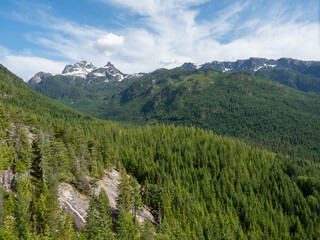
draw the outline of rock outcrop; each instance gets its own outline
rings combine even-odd
[[[68,214],[72,216],[76,223],[77,227],[82,228],[85,224],[86,212],[88,208],[89,204],[89,197],[85,195],[78,192],[74,187],[67,183],[61,183],[59,186],[59,200],[61,208],[64,208]],[[112,171],[105,170],[105,175],[103,179],[97,182],[97,187],[93,191],[95,195],[98,195],[102,188],[105,190],[109,198],[111,208],[114,213],[117,209],[116,208],[116,199],[118,195],[117,187],[120,181],[120,173],[116,169],[112,169]],[[144,206],[141,211],[138,212],[137,217],[141,224],[148,218],[154,222],[154,218],[147,206]]]

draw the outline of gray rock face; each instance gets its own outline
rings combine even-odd
[[[59,200],[61,208],[64,208],[68,214],[72,216],[76,223],[77,227],[81,228],[86,224],[85,220],[86,214],[89,204],[89,197],[80,193],[68,183],[61,183],[59,186]],[[116,209],[116,199],[118,195],[117,187],[120,182],[120,174],[115,168],[111,171],[105,171],[105,175],[103,179],[97,182],[97,186],[92,192],[96,195],[100,194],[101,188],[105,190],[109,198],[111,208],[115,213]],[[137,217],[141,224],[148,218],[154,222],[154,218],[147,206],[144,206],[141,211],[138,212]],[[91,179],[90,177],[87,177],[87,181]]]
[[[117,81],[121,81],[129,75],[121,72],[116,68],[115,69],[114,65],[109,62],[104,67],[98,68],[92,71],[87,75],[88,83],[91,83],[96,82],[102,79],[102,81],[107,82]]]
[[[0,173],[0,182],[2,186],[5,190],[8,190],[12,188],[14,186],[12,186],[14,179],[15,181],[16,175],[10,168],[9,170],[5,170]]]
[[[196,70],[197,69],[196,65],[190,62],[186,63],[185,63],[180,67],[187,70]]]
[[[29,80],[29,83],[37,83],[41,82],[41,80],[45,77],[52,76],[52,74],[50,73],[40,72],[36,74],[34,74],[36,75]]]
[[[114,65],[109,62],[104,66],[99,68],[95,67],[92,63],[89,63],[85,61],[81,61],[72,65],[66,65],[64,69],[61,74],[56,75],[57,77],[61,76],[68,76],[72,79],[75,77],[79,77],[84,79],[84,83],[89,84],[99,83],[104,82],[117,82],[126,79],[138,78],[144,75],[143,73],[135,74],[127,74],[123,73],[117,69]],[[36,84],[40,82],[44,78],[49,76],[53,76],[53,74],[41,72],[39,72],[27,82],[30,84]]]
[[[62,75],[68,75],[72,76],[81,77],[85,78],[87,74],[97,68],[91,63],[89,63],[85,61],[81,61],[79,62],[78,62],[73,65],[67,65],[64,69],[62,73]]]
[[[58,199],[60,203],[60,207],[65,209],[65,210],[69,215],[73,217],[78,228],[80,228],[84,226],[86,222],[85,220],[86,214],[86,210],[88,209],[89,203],[89,197],[80,193],[69,184],[67,183],[61,183],[59,186],[59,197]]]

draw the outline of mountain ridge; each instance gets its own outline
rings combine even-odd
[[[255,72],[262,68],[267,68],[265,67],[288,69],[295,70],[300,72],[311,66],[315,66],[320,67],[320,61],[305,61],[296,59],[288,58],[280,58],[276,60],[272,59],[251,57],[252,58],[242,60],[232,61],[215,61],[209,62],[202,64],[197,64],[189,62],[185,63],[180,67],[188,70],[205,69],[212,69],[223,72],[249,71]],[[317,76],[320,76],[318,73]]]
[[[45,78],[49,76],[63,76],[75,78],[80,78],[84,80],[84,83],[93,84],[91,83],[110,82],[116,82],[121,81],[128,78],[133,78],[138,77],[143,75],[143,73],[133,74],[129,74],[123,73],[119,70],[110,62],[102,67],[96,67],[90,62],[83,60],[71,65],[66,65],[61,74],[55,74],[43,72],[39,72],[35,74],[35,76],[31,78],[28,82],[30,84],[37,84],[41,82]]]
[[[254,58],[252,57],[247,59],[230,62],[231,61],[214,61],[202,64],[197,64],[189,62],[183,64],[180,68],[188,70],[201,70],[210,69],[222,72],[230,72],[249,71],[255,75],[271,79],[279,82],[287,86],[295,88],[305,92],[309,92],[312,91],[318,93],[320,92],[320,61],[305,61],[289,58],[281,58],[276,60],[264,58]]]

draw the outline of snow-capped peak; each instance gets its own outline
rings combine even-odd
[[[81,78],[86,78],[86,75],[96,69],[96,67],[91,63],[89,63],[85,61],[81,61],[79,62],[78,62],[73,65],[67,65],[64,69],[62,73],[62,75],[72,76],[83,77]]]
[[[98,68],[94,66],[91,62],[84,61],[80,61],[72,65],[66,65],[64,69],[61,74],[57,74],[59,75],[75,77],[79,77],[83,78],[85,83],[89,83],[92,84],[102,82],[114,82],[121,81],[125,79],[134,78],[143,76],[143,73],[135,74],[131,74],[133,75],[123,73],[116,68],[111,62],[107,62],[105,66]],[[40,72],[35,75],[30,81],[30,83],[40,83],[41,79],[47,76],[52,76],[53,74],[46,73]]]

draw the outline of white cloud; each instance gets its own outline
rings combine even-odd
[[[28,17],[22,16],[16,18],[29,24],[44,27],[46,32],[39,33],[29,33],[26,37],[31,42],[47,49],[43,54],[44,58],[33,57],[31,53],[17,56],[7,52],[1,56],[6,56],[6,61],[13,68],[15,59],[20,67],[16,67],[18,74],[22,74],[24,64],[29,61],[28,74],[24,74],[24,79],[41,70],[56,72],[60,72],[66,63],[51,61],[46,58],[55,57],[67,60],[71,63],[81,60],[87,60],[92,62],[97,66],[102,66],[108,61],[112,62],[121,70],[128,73],[144,71],[148,72],[160,67],[172,68],[189,61],[201,63],[216,60],[234,60],[252,57],[263,57],[272,58],[289,57],[307,60],[319,60],[320,45],[319,32],[320,24],[307,21],[303,22],[299,21],[282,7],[280,2],[275,8],[266,9],[264,16],[256,15],[239,20],[246,10],[251,7],[253,1],[249,0],[237,2],[213,14],[210,19],[199,20],[200,13],[200,5],[207,2],[206,0],[150,0],[146,1],[116,0],[99,0],[128,9],[135,14],[142,16],[133,23],[129,23],[123,27],[113,31],[92,26],[80,25],[71,21],[56,18],[40,11]],[[222,43],[220,39],[226,35],[231,35],[232,39]],[[0,51],[5,52],[0,46]],[[37,62],[39,67],[35,67]],[[60,67],[55,67],[56,63]]]
[[[1,61],[5,67],[6,67],[15,74],[20,77],[24,80],[26,81],[28,80],[35,75],[35,73],[42,71],[46,72],[55,73],[61,73],[66,64],[65,62],[53,61],[48,59],[36,57],[29,56],[9,55],[7,56],[1,57]]]
[[[218,60],[230,59],[235,60],[241,58],[255,57],[276,58],[286,57],[297,58],[302,60],[319,59],[320,46],[319,43],[319,24],[299,23],[288,23],[277,26],[269,24],[261,26],[255,33],[233,41],[227,44],[221,45],[214,50],[214,53]]]
[[[129,27],[121,31],[121,35],[125,36],[126,42],[119,54],[126,57],[119,61],[127,71],[150,71],[160,66],[169,67],[176,67],[187,61],[197,62],[201,63],[216,60],[236,60],[240,58],[248,58],[254,56],[272,58],[289,57],[303,59],[319,59],[319,24],[295,21],[294,17],[285,16],[285,10],[280,8],[269,12],[270,21],[257,16],[248,19],[240,25],[238,21],[239,15],[250,6],[250,1],[237,2],[222,10],[210,20],[200,22],[196,20],[199,12],[195,7],[205,1],[189,1],[169,0],[138,1],[122,0],[105,0],[106,2],[120,5],[144,16],[143,21],[139,27]],[[227,34],[235,35],[240,31],[247,31],[245,35],[225,43],[219,42],[219,38]],[[124,63],[128,59],[135,63],[134,67]],[[139,63],[143,63],[142,69],[133,69]]]
[[[122,36],[118,36],[112,33],[110,33],[100,38],[96,41],[94,42],[93,47],[99,52],[97,53],[101,53],[107,56],[111,56],[112,55],[123,45],[124,41],[124,37]]]

